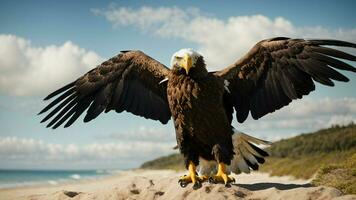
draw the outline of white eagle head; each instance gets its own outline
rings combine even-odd
[[[187,48],[186,49],[182,49],[173,54],[172,58],[171,59],[171,67],[177,66],[181,68],[185,69],[186,74],[188,74],[190,69],[193,67],[195,67],[196,63],[197,62],[199,57],[202,57],[202,55],[196,51],[192,50],[194,49]]]

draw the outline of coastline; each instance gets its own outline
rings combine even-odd
[[[104,178],[110,176],[120,173],[125,170],[43,170],[37,169],[33,170],[21,169],[0,169],[0,189],[12,188],[25,187],[40,186],[57,185],[69,183],[74,183],[79,181],[83,181],[87,180]]]

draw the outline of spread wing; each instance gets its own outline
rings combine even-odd
[[[228,88],[230,92],[228,100],[230,105],[235,108],[237,120],[241,123],[245,120],[250,112],[253,118],[257,119],[280,108],[287,105],[294,99],[298,99],[314,90],[315,86],[313,80],[325,85],[334,86],[333,80],[347,82],[349,79],[337,71],[333,68],[356,72],[356,68],[338,59],[342,59],[352,61],[356,61],[356,56],[326,46],[335,46],[356,48],[356,44],[335,40],[314,40],[292,39],[279,37],[261,41],[254,46],[247,54],[235,63],[221,71],[215,72],[215,75],[219,76],[228,81]]]
[[[163,123],[167,123],[171,116],[168,104],[166,91],[167,83],[159,83],[169,74],[169,69],[162,64],[140,51],[126,51],[104,62],[75,81],[55,91],[47,96],[44,100],[48,100],[54,97],[57,97],[43,109],[39,114],[46,112],[52,109],[41,122],[51,119],[47,126],[54,129],[66,122],[65,127],[70,126],[86,109],[87,111],[83,122],[87,122],[95,118],[104,111],[114,110],[119,113],[125,110],[134,114],[159,121]]]

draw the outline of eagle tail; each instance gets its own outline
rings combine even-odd
[[[246,134],[240,131],[234,130],[234,134],[232,136],[234,152],[235,154],[228,169],[233,173],[238,174],[242,172],[246,173],[250,173],[250,170],[258,170],[259,166],[265,162],[265,157],[270,156],[266,151],[259,147],[261,145],[267,146],[271,144],[271,142],[259,139]]]
[[[231,165],[227,167],[228,173],[234,172],[232,173],[238,174],[242,172],[246,173],[250,173],[250,169],[257,170],[259,167],[259,165],[265,163],[265,157],[270,156],[267,152],[258,146],[262,145],[265,146],[271,145],[271,142],[263,140],[256,138],[234,129],[234,133],[232,135],[233,146],[235,155],[231,161]],[[217,171],[217,162],[214,160],[208,161],[200,157],[199,162],[198,171],[199,175],[203,175],[208,176],[215,174]]]

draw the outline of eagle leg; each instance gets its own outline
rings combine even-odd
[[[231,182],[235,182],[235,180],[232,176],[228,176],[225,172],[226,172],[226,168],[224,163],[220,162],[218,165],[218,170],[217,174],[209,178],[209,182],[212,183],[220,183],[218,182],[224,183],[226,187],[230,187],[231,186],[230,184]]]
[[[206,181],[208,178],[205,176],[198,176],[197,171],[196,173],[196,168],[195,164],[191,161],[189,161],[188,169],[189,173],[189,175],[185,175],[181,177],[180,178],[178,182],[180,185],[180,186],[184,188],[185,187],[190,183],[193,183],[193,189],[198,189],[202,186],[202,182]]]

